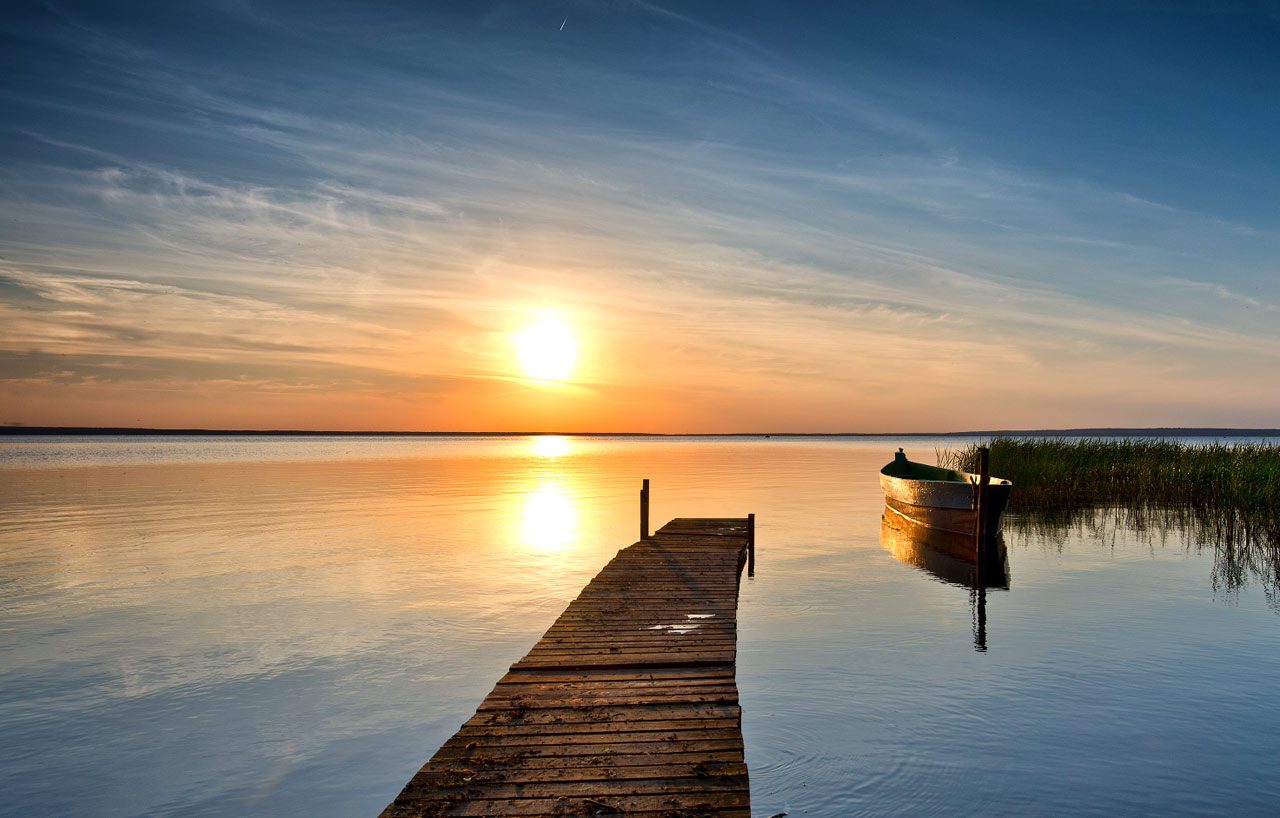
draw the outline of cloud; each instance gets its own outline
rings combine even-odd
[[[279,36],[279,53],[242,52],[244,64],[84,26],[53,40],[98,66],[82,83],[92,92],[43,100],[19,90],[20,102],[53,113],[18,125],[33,153],[14,157],[0,200],[16,229],[4,236],[0,344],[13,378],[32,378],[30,361],[61,361],[49,382],[153,380],[275,389],[427,390],[519,402],[536,394],[514,374],[507,335],[540,306],[559,306],[588,338],[580,400],[606,402],[637,388],[672,404],[684,393],[711,407],[716,390],[753,400],[784,392],[825,419],[872,388],[938,404],[977,382],[1014,381],[1050,400],[1132,382],[1135,373],[1176,369],[1192,380],[1274,362],[1277,334],[1267,313],[1280,295],[1260,269],[1280,248],[1268,230],[964,148],[970,135],[908,100],[910,86],[883,73],[855,80],[804,55],[644,3],[617,6],[617,14],[656,18],[661,40],[527,41],[518,8],[466,29],[415,24],[375,51],[374,38],[394,29],[389,20],[355,20],[336,65],[308,54],[339,39],[330,19],[282,20],[242,7],[234,16],[246,41]],[[618,37],[625,21],[600,16],[581,28]]]

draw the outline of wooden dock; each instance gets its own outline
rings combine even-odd
[[[437,751],[382,814],[381,818],[420,816],[719,816],[749,818],[749,789],[735,676],[737,598],[741,572],[748,555],[748,519],[675,519],[652,536],[623,549],[582,591],[528,654],[512,666],[461,729]]]

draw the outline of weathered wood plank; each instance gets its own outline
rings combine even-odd
[[[655,779],[702,778],[724,778],[748,774],[745,763],[688,760],[661,764],[605,765],[536,768],[528,766],[504,768],[480,768],[433,766],[426,768],[412,779],[412,786],[423,787],[478,785],[482,783],[500,783],[507,784],[610,780],[621,781]]]
[[[512,672],[503,677],[500,683],[547,682],[601,682],[633,680],[654,680],[723,677],[733,678],[732,670],[693,670],[681,668],[664,669],[659,667],[643,671],[609,672],[604,671],[584,672],[559,672],[551,670],[533,670]]]
[[[738,777],[746,775],[745,769],[738,773],[713,776],[666,777],[661,775],[646,779],[569,779],[547,782],[538,781],[513,783],[493,781],[489,782],[465,781],[465,777],[443,777],[436,782],[428,779],[414,780],[423,793],[455,791],[465,793],[469,800],[549,799],[565,795],[565,780],[573,782],[573,794],[577,796],[634,796],[660,794],[699,795],[734,793],[742,788]]]
[[[727,760],[741,760],[743,745],[740,738],[729,739],[630,741],[616,740],[612,742],[560,744],[499,743],[489,744],[476,740],[459,743],[448,742],[437,753],[438,758],[463,759],[496,755],[499,749],[508,759],[518,754],[533,757],[563,757],[649,754],[650,758],[671,753],[704,753],[736,751],[739,756],[725,755]]]
[[[657,818],[708,818],[712,816],[732,816],[736,818],[749,816],[749,796],[744,793],[684,794],[591,798],[567,796],[543,799],[525,799],[504,801],[462,800],[450,804],[442,811],[421,812],[409,811],[389,811],[400,806],[394,802],[385,814],[389,818],[424,815],[457,816],[461,818],[533,818],[537,816],[556,816],[653,815]]]
[[[518,722],[469,720],[458,732],[458,736],[487,734],[497,729],[507,730],[512,735],[540,733],[559,735],[572,735],[582,733],[598,733],[616,736],[631,735],[639,731],[681,731],[693,729],[740,729],[740,720],[731,717],[714,718],[664,719],[660,718],[640,719],[619,719],[615,721],[565,720],[522,720]]]
[[[664,668],[664,670],[689,670],[702,674],[677,677],[668,675],[658,678],[624,678],[595,682],[584,682],[561,676],[543,681],[507,681],[513,677],[524,677],[534,675],[544,668],[518,668],[509,672],[505,678],[491,691],[491,695],[503,696],[536,695],[558,695],[562,693],[576,691],[586,695],[608,695],[611,691],[624,689],[661,690],[683,687],[704,687],[710,685],[733,684],[732,668],[713,667],[709,668]],[[632,672],[626,669],[582,671],[613,674]]]
[[[706,708],[736,706],[736,689],[731,685],[725,685],[679,688],[668,690],[657,688],[642,689],[626,688],[607,694],[569,692],[541,695],[524,694],[490,696],[482,703],[477,712],[494,714],[488,718],[554,718],[563,710],[565,717],[590,711],[591,718],[604,718],[610,707],[617,705],[626,710],[629,718],[640,718],[644,708],[662,706],[670,708],[663,713],[683,713]],[[680,702],[677,697],[695,697],[715,697],[717,702],[704,704]],[[651,704],[631,701],[622,706],[617,699],[650,700]],[[732,702],[726,706],[721,701]]]
[[[546,707],[559,698],[606,699],[615,696],[643,697],[650,696],[695,695],[717,693],[734,694],[733,681],[729,681],[720,684],[710,685],[692,685],[655,683],[647,686],[625,687],[614,686],[606,688],[585,687],[579,689],[547,690],[534,686],[505,686],[495,689],[482,703],[487,706],[496,706],[501,702],[513,702],[526,701],[532,706]]]
[[[655,640],[651,642],[633,642],[610,646],[606,640],[580,640],[538,645],[529,652],[528,656],[533,657],[563,654],[580,657],[601,654],[658,654],[663,657],[680,654],[732,652],[735,645],[735,640],[694,640],[680,641],[671,639]]]
[[[734,684],[734,678],[710,674],[701,677],[669,677],[658,679],[622,679],[605,682],[584,683],[567,680],[551,680],[543,682],[500,682],[489,695],[505,698],[522,696],[539,697],[567,695],[572,694],[606,696],[625,691],[647,692],[667,692],[686,689],[695,690]],[[528,674],[532,669],[523,668],[512,672],[507,676]],[[708,668],[703,670],[724,670],[721,668]]]
[[[736,693],[711,693],[674,694],[668,697],[652,693],[641,696],[607,698],[601,697],[587,697],[563,700],[567,704],[588,709],[606,704],[615,704],[621,706],[659,706],[665,703],[676,705],[700,704],[715,705],[736,704],[737,698]],[[517,706],[533,709],[539,706],[537,701],[519,702]],[[488,708],[481,706],[481,710],[498,708]],[[512,709],[504,704],[503,709]]]
[[[678,726],[694,723],[711,724],[739,724],[739,715],[734,708],[711,705],[689,704],[668,709],[650,706],[602,708],[596,707],[579,710],[567,708],[541,709],[526,711],[482,711],[464,724],[464,728],[515,724],[524,725],[581,725],[604,731],[620,729],[614,722],[637,725],[651,722],[663,725]]]
[[[553,756],[528,756],[517,752],[508,754],[500,752],[463,758],[437,755],[419,771],[418,776],[444,769],[466,771],[505,771],[524,770],[545,772],[552,770],[586,770],[656,766],[669,766],[676,770],[688,765],[712,766],[739,762],[725,761],[723,751],[705,752],[665,753],[660,756],[644,753],[633,754],[589,755],[574,759],[572,764],[568,764],[565,758]]]

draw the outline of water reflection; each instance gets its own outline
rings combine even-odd
[[[557,460],[570,452],[569,438],[558,435],[542,435],[531,439],[531,453],[541,460],[527,477],[527,489],[523,492],[522,539],[526,544],[545,551],[560,550],[577,539],[577,512],[572,491],[562,472],[562,462]]]
[[[882,516],[880,542],[883,547],[899,560],[922,570],[941,581],[968,589],[973,616],[974,649],[987,651],[986,614],[986,592],[988,588],[1009,590],[1010,578],[1007,550],[1002,535],[980,548],[975,538],[930,528],[917,523],[886,506]]]
[[[546,435],[533,438],[533,453],[541,457],[552,458],[562,456],[568,453],[570,449],[569,442],[566,437],[557,435]]]
[[[1236,512],[1158,506],[1140,507],[1121,506],[1041,509],[1028,511],[1007,518],[1006,529],[1015,541],[1044,540],[1063,548],[1071,538],[1112,544],[1119,531],[1137,537],[1149,546],[1177,543],[1188,551],[1212,550],[1214,559],[1210,578],[1213,591],[1235,597],[1253,578],[1261,584],[1270,607],[1280,613],[1280,533],[1256,528]]]
[[[1003,537],[999,536],[985,550],[980,561],[974,537],[935,530],[918,524],[886,507],[881,526],[881,545],[896,558],[923,570],[945,582],[967,588],[995,588],[1008,590],[1010,579],[1007,551]]]
[[[523,538],[528,544],[544,550],[554,550],[568,545],[576,539],[577,514],[571,494],[560,480],[549,480],[534,488],[525,499],[523,521]]]

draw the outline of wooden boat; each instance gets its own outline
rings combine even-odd
[[[975,535],[977,528],[976,494],[979,475],[913,462],[899,448],[894,460],[882,468],[880,479],[887,506],[910,521],[926,527],[958,534]],[[1002,514],[1007,504],[1012,485],[1008,480],[988,477],[986,531],[993,538],[1000,530]]]

